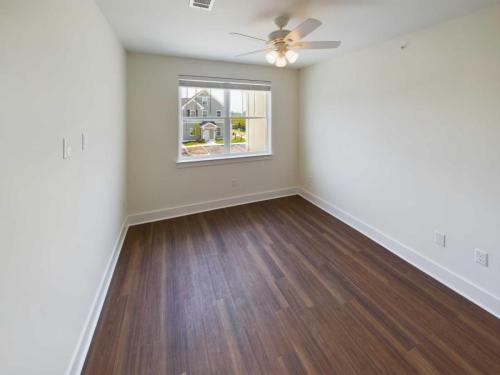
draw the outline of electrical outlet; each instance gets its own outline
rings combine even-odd
[[[480,265],[486,267],[488,267],[488,253],[478,249],[476,249],[475,248],[474,253],[475,262]]]
[[[434,243],[442,247],[446,247],[446,234],[435,231],[434,236]]]

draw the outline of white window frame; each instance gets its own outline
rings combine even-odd
[[[231,153],[231,137],[232,131],[230,111],[230,89],[224,87],[224,103],[225,111],[221,111],[221,116],[197,117],[186,117],[194,120],[207,121],[224,121],[224,154],[220,154],[211,156],[197,156],[182,157],[183,135],[183,117],[182,104],[180,99],[182,94],[181,91],[184,86],[178,84],[178,119],[179,123],[178,130],[178,153],[176,163],[181,164],[193,163],[197,165],[200,164],[216,162],[215,164],[222,162],[233,162],[239,159],[244,160],[250,158],[266,159],[272,155],[272,92],[269,88],[269,94],[265,96],[267,100],[266,107],[266,113],[265,117],[255,117],[249,116],[241,117],[248,120],[265,118],[267,122],[266,130],[267,141],[266,150],[262,152],[253,152]],[[199,79],[200,88],[206,88],[204,79],[212,80],[218,82],[236,82],[237,87],[243,87],[236,90],[243,90],[252,91],[252,85],[264,83],[270,87],[272,83],[265,81],[239,80],[223,78],[217,78],[195,77]],[[179,79],[182,77],[193,77],[195,76],[180,76]]]

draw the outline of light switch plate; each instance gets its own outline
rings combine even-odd
[[[67,159],[71,157],[72,153],[72,149],[68,138],[63,138],[63,159]]]

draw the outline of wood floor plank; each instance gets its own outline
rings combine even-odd
[[[129,228],[82,373],[87,374],[166,374],[171,375],[252,374],[500,374],[500,320],[494,317],[338,220],[298,196],[293,196],[134,226]]]

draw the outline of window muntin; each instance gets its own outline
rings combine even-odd
[[[238,82],[229,84],[225,82],[196,80],[196,82],[180,79],[179,84],[180,125],[179,140],[179,160],[183,161],[270,154],[271,150],[270,145],[270,83],[266,82],[260,86]]]

